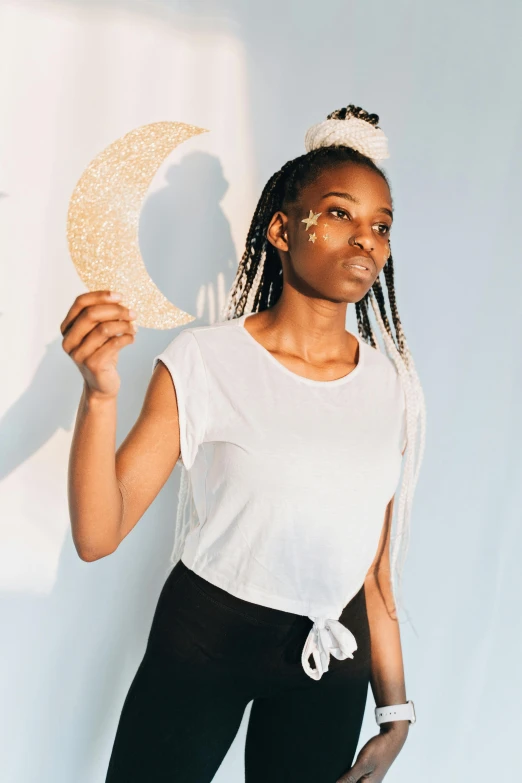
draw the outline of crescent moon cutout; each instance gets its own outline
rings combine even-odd
[[[152,179],[163,160],[182,142],[208,130],[180,122],[157,122],[134,129],[110,145],[91,162],[78,181],[70,200],[67,218],[67,240],[71,258],[80,277],[90,291],[108,289],[118,291],[122,296],[121,303],[137,312],[136,322],[141,326],[160,329],[168,329],[193,321],[195,317],[178,308],[165,297],[149,277],[139,247],[138,234],[140,211]]]

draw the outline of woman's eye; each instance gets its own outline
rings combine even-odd
[[[330,210],[329,210],[331,214],[335,213],[339,213],[342,215],[348,216],[349,217],[348,213],[344,210],[339,208],[334,208]]]
[[[342,219],[346,218],[350,219],[350,214],[343,209],[339,208],[333,208],[329,210],[329,214],[334,214],[337,216],[341,216],[337,219]],[[391,226],[387,224],[376,224],[377,231],[380,235],[385,236],[389,234],[391,230]]]

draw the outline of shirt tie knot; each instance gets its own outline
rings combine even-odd
[[[330,654],[341,660],[354,657],[353,653],[358,648],[354,635],[341,623],[337,620],[329,618],[310,616],[314,623],[305,642],[301,656],[301,660],[304,670],[312,679],[319,680],[329,667]],[[309,659],[311,655],[315,663],[315,669],[310,666]]]

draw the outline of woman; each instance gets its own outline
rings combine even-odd
[[[409,514],[424,445],[424,398],[397,312],[389,238],[394,214],[388,181],[375,161],[387,157],[386,142],[376,116],[350,105],[308,131],[305,154],[287,163],[267,183],[259,200],[222,322],[182,330],[153,361],[153,374],[138,421],[114,456],[118,349],[134,341],[133,314],[103,291],[79,295],[62,324],[63,345],[85,378],[70,457],[70,506],[74,542],[81,559],[94,560],[112,553],[146,511],[180,458],[183,467],[172,570],[159,597],[144,657],[124,701],[105,783],[211,782],[238,730],[247,704],[253,700],[245,747],[246,783],[349,783],[382,780],[405,742],[414,707],[406,698],[399,627],[395,611],[392,575],[399,553],[405,554]],[[353,765],[370,682],[381,732],[365,743]],[[390,560],[393,497],[403,467],[394,552]],[[368,317],[371,302],[389,357],[380,351]],[[349,302],[356,303],[359,336],[344,329]],[[378,274],[384,270],[395,333],[393,337]],[[417,426],[421,443],[416,453]]]

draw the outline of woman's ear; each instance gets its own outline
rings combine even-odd
[[[289,248],[288,245],[288,217],[283,211],[277,211],[272,217],[272,218],[267,229],[267,238],[270,243],[279,250],[287,252]]]

